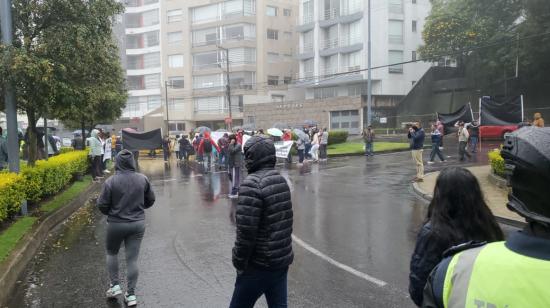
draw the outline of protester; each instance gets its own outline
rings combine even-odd
[[[470,160],[471,156],[466,149],[468,143],[469,135],[469,133],[465,126],[464,122],[460,121],[455,124],[455,127],[458,127],[457,136],[458,134],[459,148],[459,159],[461,162],[464,161],[464,156],[467,156]]]
[[[110,172],[108,169],[108,164],[110,161],[112,157],[112,142],[111,137],[107,134],[104,136],[106,137],[105,141],[103,145],[103,152],[104,152],[102,165],[103,169],[103,172],[109,174]]]
[[[424,177],[423,152],[424,143],[425,137],[425,132],[421,127],[420,122],[416,122],[409,128],[408,137],[410,141],[410,147],[413,159],[415,163],[416,167],[416,175],[413,181],[422,182]]]
[[[501,153],[505,161],[511,191],[507,207],[525,218],[527,223],[522,231],[512,232],[505,242],[483,243],[471,243],[454,248],[447,253],[444,260],[432,271],[424,290],[423,307],[544,307],[550,307],[550,292],[548,292],[548,279],[550,271],[550,200],[548,186],[550,179],[550,128],[525,127],[505,137],[505,141]]]
[[[541,113],[538,112],[534,114],[534,119],[532,125],[536,127],[543,127],[545,126],[544,119],[542,117]]]
[[[236,136],[232,134],[228,139],[229,140],[228,149],[228,157],[229,174],[231,179],[232,185],[231,194],[230,192],[229,198],[234,198],[238,197],[239,188],[240,182],[241,171],[242,159],[242,145],[237,142]]]
[[[180,147],[179,145],[180,135],[176,135],[174,140],[173,141],[172,147],[174,150],[176,156],[176,160],[179,161],[180,161]]]
[[[248,175],[240,187],[238,203],[236,207],[236,240],[232,256],[233,264],[237,271],[237,275],[234,292],[229,308],[252,308],[259,297],[265,294],[266,299],[269,307],[287,307],[287,279],[288,267],[293,262],[292,240],[291,236],[292,232],[293,215],[290,190],[285,178],[274,169],[276,162],[276,151],[272,140],[253,135],[246,143],[244,149],[245,163],[248,170]]]
[[[213,148],[215,148],[220,153],[220,149],[216,143],[211,137],[209,132],[207,130],[204,134],[204,138],[201,139],[199,146],[198,152],[203,159],[206,164],[206,171],[210,170],[211,166]]]
[[[162,144],[163,150],[164,162],[167,163],[170,157],[170,152],[171,150],[170,145],[171,147],[171,142],[169,137],[167,134],[163,139]]]
[[[304,157],[309,160],[312,159],[310,152],[312,145],[312,137],[311,132],[308,127],[304,127],[303,132],[309,137],[303,141],[305,141],[304,147],[305,145],[304,153]]]
[[[365,143],[365,156],[373,156],[374,154],[373,148],[373,144],[375,136],[375,133],[370,124],[366,129],[363,129],[362,135],[364,143]]]
[[[303,164],[305,156],[304,154],[305,152],[305,141],[301,138],[299,137],[296,141],[297,150],[298,156],[299,157],[298,164]]]
[[[319,142],[320,144],[319,149],[320,155],[320,160],[322,161],[326,161],[327,159],[327,151],[329,132],[328,134],[327,128],[323,128],[322,132],[321,133]]]
[[[431,137],[432,145],[430,156],[430,161],[429,159],[428,164],[433,164],[436,155],[438,156],[441,162],[445,162],[444,156],[443,155],[440,149],[440,145],[442,138],[441,132],[437,129],[437,125],[433,124],[432,127]]]
[[[442,122],[438,120],[436,123],[438,129],[441,135],[440,146],[440,150],[442,150],[444,149],[443,142],[445,134],[445,128],[443,122]]]
[[[319,152],[318,154],[319,144],[319,133],[317,129],[314,129],[313,131],[312,146],[310,150],[310,153],[312,158],[314,162],[318,162],[319,158]]]
[[[127,274],[127,290],[123,298],[128,306],[137,306],[135,291],[138,277],[138,269],[137,262],[141,243],[145,230],[145,216],[144,209],[150,208],[155,203],[155,195],[147,177],[142,174],[137,173],[132,153],[127,150],[123,150],[116,156],[116,174],[107,180],[97,201],[97,207],[107,218],[106,250],[107,254],[107,265],[110,281],[110,288],[106,291],[107,298],[113,298],[123,293],[120,285],[118,255],[121,245],[124,241],[125,247]]]
[[[237,143],[242,144],[243,144],[244,132],[244,130],[240,129],[237,132],[236,139],[237,137]]]
[[[292,133],[289,129],[285,129],[284,132],[282,139],[284,141],[292,141]],[[287,163],[291,164],[292,162],[292,155],[290,150],[289,153],[287,157]]]
[[[433,268],[442,260],[444,252],[453,246],[470,241],[499,241],[503,239],[503,234],[486,203],[478,181],[471,172],[463,168],[451,167],[443,170],[437,178],[431,203],[428,208],[426,220],[418,236],[415,249],[410,263],[409,292],[414,303],[420,307],[422,300],[422,293],[428,277]]]
[[[470,143],[469,145],[471,153],[476,153],[477,151],[477,147],[479,139],[479,127],[478,123],[475,120],[471,123],[465,124],[465,126],[468,130]]]
[[[189,160],[189,156],[193,154],[194,154],[193,147],[189,141],[186,135],[182,135],[180,139],[179,140],[179,146],[178,144],[180,155],[180,160],[184,160],[186,162],[190,161]]]
[[[0,171],[2,171],[8,164],[8,155],[7,142],[5,138],[3,136],[3,131],[1,126],[0,128]]]
[[[82,135],[78,133],[74,134],[74,137],[71,143],[72,146],[74,150],[82,150],[84,149],[84,145],[82,137]]]
[[[120,151],[122,151],[123,148],[122,137],[117,137],[116,140],[115,145],[117,155]]]
[[[218,141],[218,145],[220,149],[219,162],[217,163],[221,166],[224,166],[227,170],[228,168],[228,159],[229,161],[228,155],[229,141],[229,137],[228,133],[224,133],[224,134]]]
[[[95,129],[91,131],[91,135],[86,141],[89,148],[89,156],[91,161],[92,177],[94,182],[96,182],[104,177],[103,176],[101,165],[102,147],[101,142],[98,136],[99,131]]]

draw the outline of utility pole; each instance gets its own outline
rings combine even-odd
[[[48,160],[49,156],[48,149],[49,142],[48,135],[47,118],[45,114],[43,117],[44,133],[44,147],[45,155],[44,159],[47,160]]]
[[[17,121],[17,108],[15,98],[14,90],[11,84],[7,83],[5,85],[5,94],[4,99],[6,107],[6,114],[7,130],[8,154],[9,168],[10,172],[19,173],[19,145]],[[2,36],[2,41],[4,45],[8,47],[12,45],[13,35],[11,9],[11,0],[0,0],[0,13]]]
[[[169,135],[169,110],[168,97],[168,93],[169,81],[165,80],[165,97],[166,115],[166,134]]]
[[[230,68],[229,59],[229,49],[221,47],[222,46],[217,46],[217,47],[225,52],[226,68],[226,93],[228,104],[229,113],[229,117],[228,130],[232,132],[232,113],[231,94],[230,79],[229,72]]]
[[[367,126],[371,126],[372,116],[372,86],[371,63],[371,35],[371,0],[368,0],[368,56],[368,74],[367,97]]]

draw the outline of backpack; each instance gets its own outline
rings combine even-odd
[[[203,144],[203,146],[204,152],[209,153],[213,152],[212,151],[212,145],[210,139],[204,139]]]

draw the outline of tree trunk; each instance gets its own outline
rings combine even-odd
[[[35,162],[38,158],[37,134],[36,125],[37,121],[36,116],[34,110],[27,110],[28,126],[27,130],[28,138],[28,142],[27,146],[28,150],[28,166],[34,166]]]
[[[81,149],[84,150],[86,149],[86,141],[85,126],[85,122],[83,118],[81,121],[81,126],[82,140],[82,144]]]

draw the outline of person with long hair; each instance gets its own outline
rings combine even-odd
[[[482,242],[489,242],[502,241],[504,237],[502,232],[485,201],[479,183],[475,177],[469,170],[459,167],[451,167],[442,170],[437,179],[432,200],[429,206],[426,219],[418,236],[415,249],[410,263],[409,292],[414,303],[419,306],[423,303],[423,292],[428,276],[433,269],[443,258],[443,253],[451,247],[471,241]]]

